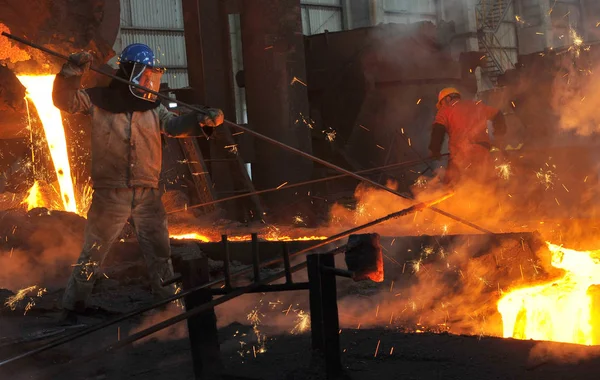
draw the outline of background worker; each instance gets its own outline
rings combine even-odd
[[[439,93],[437,107],[438,111],[432,129],[429,149],[432,157],[439,158],[446,133],[448,134],[449,160],[444,182],[450,185],[454,185],[467,177],[484,182],[493,171],[493,161],[490,151],[492,147],[488,130],[488,121],[492,121],[494,129],[494,138],[502,138],[506,133],[506,125],[504,116],[500,110],[486,105],[480,101],[476,102],[471,100],[462,99],[460,92],[454,88],[445,88]]]

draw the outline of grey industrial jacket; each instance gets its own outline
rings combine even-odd
[[[94,105],[86,91],[79,88],[80,78],[67,76],[61,72],[56,76],[53,92],[53,98],[56,107],[68,113],[82,113],[88,115],[92,118],[91,145],[92,164],[91,175],[94,188],[120,188],[139,187],[158,188],[162,162],[162,144],[161,133],[171,137],[185,137],[202,135],[203,131],[199,125],[195,114],[178,116],[170,112],[162,105],[154,109],[142,112],[124,113],[111,113]]]

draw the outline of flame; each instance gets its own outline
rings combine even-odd
[[[286,236],[282,236],[271,234],[265,235],[260,237],[260,238],[267,241],[277,241],[281,242],[302,241],[325,240],[327,236],[304,236],[298,237]],[[170,234],[170,239],[181,240],[197,240],[203,242],[213,242],[220,241],[220,238],[218,238],[196,232],[188,232],[186,233]],[[239,236],[228,236],[228,241],[233,242],[243,242],[252,240],[250,235],[241,235]]]
[[[55,75],[34,76],[28,75],[21,75],[17,77],[26,88],[28,98],[35,104],[38,114],[43,125],[46,138],[57,176],[63,205],[65,211],[74,212],[78,212],[74,192],[74,186],[72,181],[65,134],[60,111],[53,105],[52,96],[52,92]]]
[[[531,339],[591,345],[593,341],[591,317],[592,303],[591,296],[587,293],[590,286],[600,284],[600,251],[576,251],[547,243],[549,249],[552,254],[552,266],[567,271],[562,278],[548,283],[514,290],[507,293],[498,302],[497,307],[502,316],[504,337],[511,337],[519,339]]]
[[[28,190],[26,198],[22,202],[21,204],[27,205],[27,209],[28,211],[35,208],[42,207],[47,207],[44,202],[40,189],[39,181],[35,181],[34,185]]]
[[[5,36],[0,36],[0,60],[8,59],[10,62],[15,63],[29,60],[31,57],[26,51],[22,50],[17,46],[12,43],[9,39],[4,37]],[[2,32],[11,33],[10,29],[2,23],[0,23],[0,33]]]

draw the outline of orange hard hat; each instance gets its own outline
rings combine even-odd
[[[460,95],[460,93],[458,89],[451,87],[449,87],[442,90],[441,90],[438,96],[438,101],[437,106],[438,110],[441,106],[441,101],[448,96],[453,94],[457,94]]]

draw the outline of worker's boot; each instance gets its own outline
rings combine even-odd
[[[79,301],[75,303],[74,310],[64,308],[59,318],[59,323],[62,325],[75,325],[79,323],[80,317],[94,310],[88,310],[86,307],[85,302]]]

